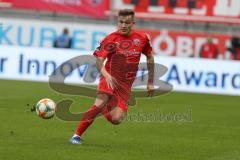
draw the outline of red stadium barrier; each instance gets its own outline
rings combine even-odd
[[[21,9],[40,10],[45,11],[58,12],[69,13],[82,16],[86,16],[98,18],[104,18],[104,11],[108,9],[109,7],[109,1],[105,0],[63,0],[59,1],[53,0],[6,0],[0,0],[0,7]]]
[[[113,1],[113,10],[117,10],[125,8],[131,8],[135,10],[137,18],[153,19],[176,20],[186,21],[203,22],[225,23],[240,24],[240,0],[136,0],[120,0],[116,1]],[[113,14],[111,11],[109,14]]]

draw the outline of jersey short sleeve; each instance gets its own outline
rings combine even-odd
[[[107,48],[109,44],[108,45],[109,41],[109,38],[107,37],[103,39],[99,46],[100,47],[97,47],[93,54],[95,57],[101,57],[105,59],[109,53],[109,52],[108,48]]]
[[[152,53],[152,48],[151,43],[148,36],[146,34],[146,42],[144,47],[142,53],[147,56],[147,55],[151,55]]]

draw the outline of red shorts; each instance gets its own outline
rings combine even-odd
[[[116,106],[120,108],[124,111],[127,111],[128,110],[128,106],[127,103],[130,92],[129,93],[127,89],[126,92],[122,93],[114,89],[108,88],[106,81],[104,77],[101,77],[100,80],[98,87],[98,89],[97,94],[104,93],[109,95],[110,97],[110,101],[107,103],[113,107]]]

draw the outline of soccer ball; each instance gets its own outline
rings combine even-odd
[[[36,108],[36,112],[38,116],[44,119],[49,119],[53,117],[56,111],[56,105],[54,101],[50,99],[46,98],[42,99],[37,103]]]

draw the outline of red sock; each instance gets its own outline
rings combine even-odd
[[[102,108],[96,107],[98,106],[93,105],[89,110],[84,113],[82,118],[76,130],[76,133],[74,133],[80,136],[84,133],[84,132],[92,123],[97,115],[101,112]]]
[[[102,114],[108,121],[112,122],[112,118],[111,111],[113,107],[108,105],[106,105],[103,109],[101,113],[102,113]]]

